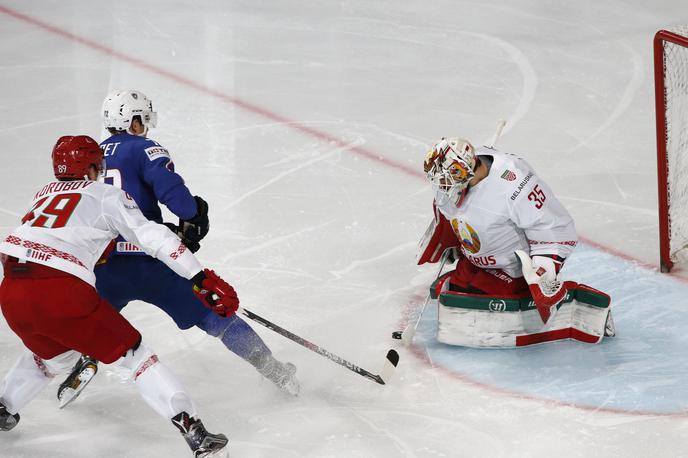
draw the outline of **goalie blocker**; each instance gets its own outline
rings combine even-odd
[[[605,335],[605,326],[610,315],[610,296],[589,286],[569,281],[565,282],[566,296],[557,306],[557,313],[544,325],[531,295],[492,297],[488,296],[448,291],[449,272],[438,279],[431,287],[430,293],[433,299],[438,299],[438,341],[446,344],[473,347],[518,347],[560,340],[570,339],[588,343],[599,343]]]

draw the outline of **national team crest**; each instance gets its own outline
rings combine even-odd
[[[515,181],[517,177],[515,173],[507,169],[508,170],[505,170],[501,176],[501,178],[506,180],[507,181]]]
[[[459,238],[464,249],[472,254],[475,254],[479,252],[481,247],[481,242],[476,232],[469,224],[454,218],[451,222],[452,227]]]

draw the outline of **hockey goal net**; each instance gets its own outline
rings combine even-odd
[[[663,272],[668,272],[676,262],[688,259],[688,25],[658,31],[655,36],[654,47],[655,86],[659,202],[660,254],[660,267]]]

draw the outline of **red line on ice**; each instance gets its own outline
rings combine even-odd
[[[0,5],[0,12],[26,23],[75,42],[129,64],[216,98],[274,122],[281,123],[288,127],[301,133],[346,149],[357,155],[397,170],[412,177],[422,179],[424,175],[415,168],[399,163],[387,158],[382,155],[364,147],[348,145],[345,141],[331,134],[305,125],[275,112],[203,85],[193,80],[114,49],[87,38],[83,37],[41,20]],[[586,239],[582,240],[602,250],[649,268],[653,270],[658,270],[654,266],[634,258],[629,255]],[[675,278],[688,282],[688,278],[671,275]]]
[[[346,149],[357,155],[397,170],[415,178],[423,178],[422,174],[414,168],[398,163],[364,147],[348,145],[345,141],[325,132],[307,126],[270,110],[213,89],[183,76],[153,65],[145,61],[121,52],[41,20],[0,5],[0,12],[20,21],[34,26],[48,32],[76,42],[82,45],[157,75],[211,96],[272,121],[284,124],[288,127],[301,133]],[[411,351],[423,363],[462,381],[491,391],[522,398],[528,398],[549,403],[579,408],[579,409],[636,415],[663,416],[675,416],[682,417],[686,414],[646,413],[637,413],[614,409],[588,407],[564,402],[533,397],[501,389],[475,381],[464,375],[452,371],[446,368],[433,366],[420,348],[413,346]],[[658,270],[655,267],[616,250],[584,238],[584,242],[609,253],[634,262],[651,270]],[[671,276],[679,281],[688,282],[688,279],[678,276]]]
[[[422,174],[416,169],[389,159],[369,149],[359,146],[352,146],[343,140],[331,134],[313,128],[274,112],[238,98],[221,92],[199,83],[191,79],[154,65],[143,60],[124,53],[41,20],[0,5],[0,12],[26,23],[58,36],[65,38],[129,64],[221,100],[274,122],[281,123],[292,129],[317,139],[346,149],[357,155],[379,163],[413,177],[422,178]]]

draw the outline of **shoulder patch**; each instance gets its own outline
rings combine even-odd
[[[515,173],[512,171],[508,169],[502,173],[500,177],[505,180],[508,181],[515,181],[517,177]]]
[[[164,157],[169,159],[170,155],[168,151],[164,148],[160,146],[151,146],[144,150],[149,160],[153,161],[159,158]]]

